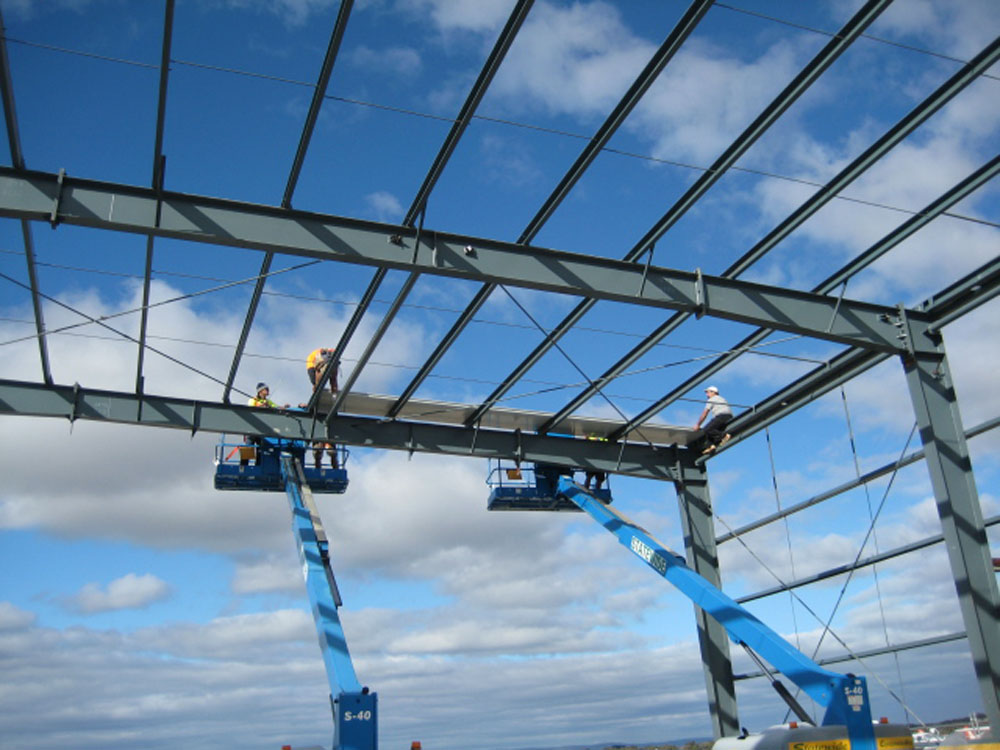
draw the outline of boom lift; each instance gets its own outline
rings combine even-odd
[[[329,684],[334,727],[333,750],[377,750],[377,694],[360,684],[355,672],[338,612],[342,602],[330,562],[328,541],[313,498],[313,492],[342,494],[347,487],[346,450],[338,449],[337,469],[308,469],[303,466],[305,453],[313,447],[304,441],[261,438],[255,446],[242,445],[235,448],[255,448],[256,465],[233,464],[230,458],[240,451],[230,451],[224,442],[217,450],[215,487],[224,490],[285,491],[291,508],[292,523]],[[249,462],[253,458],[247,450],[242,460]]]
[[[559,476],[556,492],[558,498],[572,502],[618,538],[622,544],[720,623],[734,641],[761,657],[827,710],[820,726],[800,726],[795,723],[773,728],[760,735],[742,738],[724,738],[716,742],[716,750],[774,750],[799,747],[811,750],[913,750],[913,738],[907,726],[882,723],[873,725],[865,677],[834,673],[821,667],[794,648],[747,610],[688,567],[684,559],[654,539],[649,533],[566,476]],[[781,683],[773,681],[775,688],[803,723],[813,724],[810,717]]]

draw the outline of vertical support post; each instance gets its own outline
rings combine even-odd
[[[953,384],[940,332],[919,331],[913,321],[906,321],[908,336],[921,336],[934,342],[936,352],[917,351],[903,357],[903,364],[921,438],[972,657],[985,711],[993,728],[994,737],[1000,736],[1000,695],[996,686],[1000,683],[1000,594],[992,564],[982,513]]]
[[[714,586],[721,589],[714,525],[706,470],[704,465],[695,465],[692,459],[689,465],[675,472],[681,479],[675,482],[688,566]],[[740,729],[728,637],[724,628],[701,608],[695,605],[694,609],[714,736],[716,739],[739,735]]]

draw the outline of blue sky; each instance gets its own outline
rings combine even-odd
[[[0,731],[5,748],[270,748],[331,742],[327,689],[282,496],[212,491],[214,436],[10,417],[0,420],[0,660]],[[345,604],[342,615],[360,679],[380,694],[381,746],[465,750],[668,740],[711,732],[691,606],[584,517],[486,513],[486,466],[477,460],[352,449],[349,493],[319,499]],[[716,5],[533,242],[537,245],[616,258],[622,257],[820,48],[860,5],[857,1],[745,2]],[[538,1],[428,203],[425,227],[515,241],[685,9],[684,2]],[[656,245],[657,265],[719,274],[999,33],[1000,15],[991,1],[899,0]],[[512,7],[512,0],[357,0],[292,203],[295,208],[389,222],[401,222]],[[164,141],[168,189],[272,205],[280,203],[337,8],[332,0],[177,0]],[[31,169],[144,186],[151,178],[163,10],[160,3],[122,0],[4,0],[2,7],[24,157]],[[810,289],[998,153],[1000,86],[996,72],[975,82],[742,277],[791,288]],[[881,466],[903,452],[914,419],[900,365],[887,362],[770,428],[710,461],[711,493],[722,532],[854,477],[845,413],[848,408],[862,472]],[[724,589],[735,597],[850,561],[866,537],[871,510],[885,503],[866,555],[937,534],[940,528],[925,468],[920,463],[874,483],[721,547]],[[261,258],[253,251],[156,240],[150,345],[214,377],[225,379]],[[305,400],[304,356],[317,345],[334,345],[371,276],[371,269],[283,257],[270,281],[235,386],[246,392],[265,379],[280,403]],[[854,576],[832,625],[855,652],[963,629],[944,551],[937,547]],[[998,254],[996,184],[981,189],[849,282],[847,296],[885,304],[915,304]],[[521,360],[577,300],[522,290],[497,291],[416,396],[478,404]],[[139,308],[146,239],[67,226],[33,228],[41,289],[69,307],[97,317]],[[602,302],[504,398],[503,406],[554,411],[625,353],[663,320],[662,313]],[[966,645],[961,642],[850,666],[868,676],[879,713],[901,721],[907,716],[880,683],[901,692],[913,716],[928,722],[977,710],[980,702]],[[479,285],[424,275],[358,381],[362,392],[399,394]],[[591,415],[636,414],[750,332],[743,324],[692,318],[583,409]],[[999,413],[1000,309],[996,300],[944,329],[966,428]],[[54,380],[125,391],[135,387],[135,346],[90,324],[48,336]],[[833,344],[778,334],[712,379],[736,406],[755,403],[837,351]],[[0,279],[0,378],[41,380],[29,294]],[[615,505],[675,550],[683,546],[672,487],[615,476]],[[218,383],[152,353],[145,360],[147,392],[218,400]],[[748,608],[809,653],[822,628],[803,606],[782,596],[752,603]],[[1000,441],[991,433],[970,442],[984,516],[1000,513]],[[764,684],[740,683],[741,721],[753,730],[783,720],[783,706]],[[406,277],[391,271],[344,359],[347,374]],[[19,221],[0,221],[0,272],[26,282]],[[799,591],[803,601],[825,621],[845,582],[837,579]],[[701,410],[701,388],[661,412],[656,421],[690,426]],[[79,314],[46,302],[49,330],[80,323]],[[134,336],[137,314],[112,321]],[[823,655],[844,651],[827,637]]]

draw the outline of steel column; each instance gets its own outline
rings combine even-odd
[[[928,336],[937,342],[938,354],[919,353],[903,357],[903,364],[930,475],[975,670],[981,691],[984,708],[995,733],[1000,731],[1000,599],[971,462],[963,430],[957,399],[942,340],[939,335],[923,331],[914,323],[907,326],[909,336]]]
[[[740,730],[728,636],[724,627],[696,605],[694,609],[714,737],[719,738],[739,735]],[[722,588],[720,575],[710,494],[704,464],[695,465],[688,456],[691,466],[687,474],[690,478],[682,482],[675,482],[688,566],[718,589]]]

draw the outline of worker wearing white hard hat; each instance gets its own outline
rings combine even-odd
[[[706,398],[706,405],[695,426],[695,430],[701,429],[702,423],[708,418],[708,423],[704,426],[705,443],[706,447],[702,451],[703,455],[711,454],[730,439],[731,435],[726,431],[726,427],[733,418],[733,412],[727,400],[719,394],[719,390],[714,384],[705,388]]]

